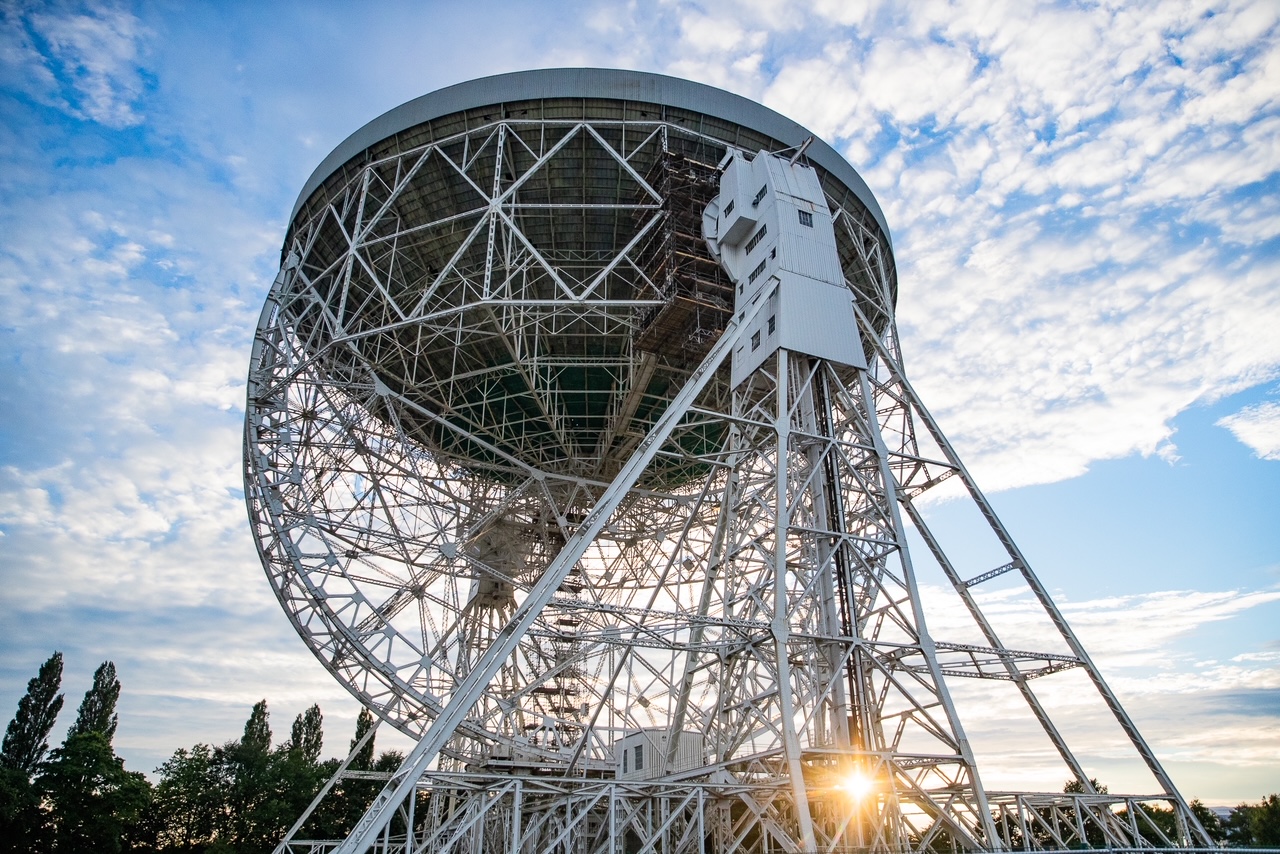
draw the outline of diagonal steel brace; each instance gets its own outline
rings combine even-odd
[[[434,760],[544,608],[594,540],[716,372],[741,335],[768,300],[759,298],[756,303],[730,322],[723,334],[677,395],[645,439],[616,476],[593,509],[558,554],[466,678],[458,686],[449,701],[343,843],[332,854],[364,854],[393,817],[396,806],[411,795],[419,779]]]

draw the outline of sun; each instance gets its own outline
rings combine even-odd
[[[861,800],[872,793],[874,789],[874,779],[859,770],[853,770],[843,775],[835,787],[854,800]]]

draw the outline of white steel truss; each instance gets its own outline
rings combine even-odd
[[[298,213],[255,339],[246,424],[246,493],[268,579],[296,628],[326,667],[381,718],[420,741],[348,840],[302,842],[291,832],[281,850],[591,852],[1047,850],[1097,844],[1128,848],[1210,845],[1202,829],[907,380],[893,320],[896,282],[887,242],[863,207],[825,182],[868,364],[865,371],[782,350],[737,388],[730,388],[725,356],[747,320],[680,230],[700,213],[726,141],[656,115],[642,119],[495,116],[344,168]],[[1011,683],[1081,791],[1069,794],[987,792],[947,682],[959,677]],[[1084,671],[1155,781],[1153,796],[1100,794],[1030,682],[1072,669]],[[917,502],[928,489],[956,477],[1006,556],[997,566],[963,570],[929,528]],[[1021,577],[1061,637],[1050,652],[1007,648],[976,594],[980,584]],[[944,642],[929,633],[907,530],[916,530],[982,642]],[[1173,831],[1152,818],[1157,802],[1174,811]]]

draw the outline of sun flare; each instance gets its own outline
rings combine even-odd
[[[873,792],[874,788],[874,782],[872,778],[860,771],[855,770],[843,775],[836,787],[853,800],[861,800]]]

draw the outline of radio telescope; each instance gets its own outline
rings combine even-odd
[[[897,279],[887,223],[867,185],[837,153],[796,124],[753,102],[689,81],[633,72],[563,69],[504,75],[453,86],[402,105],[355,132],[317,168],[297,202],[252,350],[245,441],[246,493],[253,530],[269,581],[295,628],[325,667],[376,715],[418,742],[346,841],[283,841],[280,850],[590,852],[1049,850],[1083,846],[1168,847],[1211,843],[908,381],[895,334]],[[1074,793],[989,790],[955,698],[969,678],[1021,710]],[[1038,679],[1079,679],[1153,781],[1150,795],[1097,792]],[[992,560],[951,553],[920,515],[920,497],[947,481],[973,505]],[[1046,627],[1036,652],[1005,644],[980,589],[1013,583],[1040,605]],[[930,634],[918,575],[925,563],[949,588],[943,621],[958,638]]]

